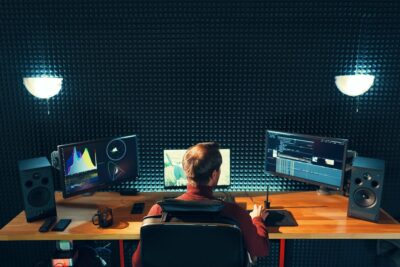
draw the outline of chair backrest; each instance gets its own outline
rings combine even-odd
[[[235,221],[220,215],[223,205],[221,201],[201,201],[197,202],[191,201],[169,200],[157,203],[162,207],[163,211],[162,215],[156,216],[148,216],[144,218],[141,230],[141,258],[143,267],[159,267],[163,266],[179,267],[183,266],[198,267],[242,267],[246,265],[245,249],[243,244],[242,233]]]

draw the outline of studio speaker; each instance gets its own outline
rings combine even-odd
[[[41,157],[18,161],[20,181],[25,212],[27,221],[30,222],[51,216],[56,216],[56,210],[54,194],[54,188],[52,171],[51,166],[46,157]]]
[[[353,161],[350,184],[349,195],[348,216],[375,222],[379,220],[379,214],[381,203],[384,174],[384,161],[382,160],[363,157],[356,157]]]

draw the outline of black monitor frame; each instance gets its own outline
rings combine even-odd
[[[103,189],[111,185],[119,184],[130,179],[134,180],[139,177],[139,160],[138,141],[136,135],[127,135],[129,136],[124,136],[113,138],[105,138],[89,140],[80,142],[76,142],[67,144],[59,145],[57,147],[58,154],[60,159],[60,182],[63,195],[63,198],[67,198],[92,192]],[[123,138],[133,138],[135,143],[135,149],[136,153],[135,157],[136,169],[136,173],[135,177],[127,177],[106,183],[97,185],[91,188],[85,190],[81,190],[73,193],[67,192],[65,181],[66,176],[65,175],[65,169],[64,162],[65,164],[64,154],[62,153],[62,149],[71,147],[75,146],[79,146],[96,143],[106,142],[110,142],[114,140],[121,139]]]
[[[231,185],[231,179],[232,175],[231,168],[232,170],[231,163],[232,156],[231,153],[231,149],[227,149],[229,150],[230,173],[229,182],[229,184],[227,185],[217,185],[216,188],[219,189],[226,189],[230,187]],[[163,177],[164,189],[173,190],[182,189],[186,189],[187,185],[181,186],[167,186],[165,183],[165,168],[163,168]],[[164,149],[163,152],[163,158],[164,156],[164,150],[187,150],[185,149],[177,149],[173,148],[175,149]],[[219,148],[219,150],[222,150],[227,148]],[[164,157],[163,160],[164,162]]]
[[[336,190],[343,191],[345,171],[346,169],[346,157],[347,153],[348,139],[334,138],[317,136],[302,134],[293,133],[270,130],[267,130],[265,136],[266,139],[265,144],[265,158],[264,171],[266,175],[271,174],[278,177],[281,177],[306,183],[319,186],[322,188],[327,188]],[[308,139],[315,140],[327,140],[339,142],[343,143],[344,146],[343,151],[343,159],[342,157],[343,162],[341,179],[341,183],[339,187],[333,185],[305,179],[300,177],[294,176],[289,175],[267,170],[267,162],[268,154],[267,156],[268,146],[268,137],[270,133],[281,135],[291,136]]]

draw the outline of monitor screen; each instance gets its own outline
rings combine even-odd
[[[314,136],[273,131],[268,130],[266,134],[266,150],[265,171],[271,174],[300,181],[337,190],[342,190],[345,168],[345,163],[348,140],[344,139],[319,137]]]
[[[138,162],[137,139],[135,135],[122,137],[106,139],[68,144],[58,146],[58,152],[60,157],[61,175],[61,182],[63,189],[63,197],[65,198],[106,187],[106,186],[124,181],[128,179],[134,179],[138,177]]]
[[[178,188],[182,187],[185,188],[187,184],[187,179],[183,170],[182,164],[182,160],[184,155],[187,150],[184,149],[180,150],[164,150],[164,184],[165,188]],[[222,156],[221,174],[218,182],[218,186],[222,187],[230,185],[230,149],[219,149]]]

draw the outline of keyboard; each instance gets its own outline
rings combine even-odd
[[[232,203],[236,203],[235,200],[236,199],[232,196],[224,196],[222,197],[217,197],[217,199],[222,201]]]

